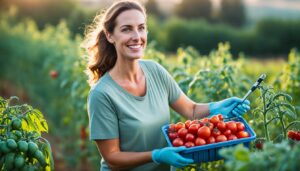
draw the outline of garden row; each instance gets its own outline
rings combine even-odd
[[[84,158],[95,165],[99,163],[98,153],[94,144],[87,139],[88,127],[88,119],[86,109],[86,101],[89,89],[84,72],[86,61],[86,54],[80,49],[81,37],[72,39],[64,21],[56,27],[48,26],[42,31],[38,30],[34,22],[30,20],[16,24],[11,23],[12,19],[8,17],[1,19],[0,28],[0,82],[5,82],[15,86],[25,92],[32,104],[42,110],[50,128],[49,134],[63,141],[58,147],[61,158],[79,171],[78,164]],[[208,56],[199,55],[194,48],[179,49],[174,58],[169,58],[157,50],[150,44],[146,52],[146,58],[155,60],[165,66],[178,83],[181,88],[189,97],[198,102],[206,102],[219,100],[233,96],[243,97],[257,77],[252,71],[246,73],[244,69],[248,64],[246,59],[233,60],[229,44],[224,43],[218,46],[217,50],[212,51]],[[256,93],[249,97],[252,109],[245,117],[258,136],[267,141],[280,142],[284,140],[289,129],[297,129],[298,124],[294,122],[299,116],[299,112],[300,100],[298,96],[300,88],[300,55],[293,49],[289,55],[289,59],[287,63],[279,67],[275,73],[269,73],[265,84]],[[186,120],[173,112],[172,112],[172,123]],[[263,67],[260,72],[265,72]]]

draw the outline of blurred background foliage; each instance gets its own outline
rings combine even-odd
[[[299,97],[300,83],[300,57],[297,50],[300,46],[300,22],[299,17],[282,18],[274,17],[254,19],[249,16],[250,9],[245,7],[245,1],[237,0],[225,0],[219,1],[219,8],[215,9],[214,1],[204,0],[184,0],[174,3],[170,11],[162,9],[163,5],[174,1],[161,1],[149,0],[144,2],[148,12],[149,45],[147,49],[145,58],[156,60],[166,67],[178,83],[184,92],[195,101],[206,102],[222,99],[231,96],[243,96],[254,81],[262,73],[268,74],[266,84],[273,85],[276,90],[287,92],[294,98],[293,103],[299,112],[300,101]],[[94,143],[88,140],[88,121],[86,109],[86,101],[89,87],[86,81],[87,77],[84,73],[87,55],[80,46],[84,33],[85,25],[91,23],[95,14],[105,8],[111,1],[102,1],[84,4],[91,1],[51,0],[0,0],[0,95],[4,97],[15,95],[19,96],[22,101],[27,102],[40,109],[44,113],[49,125],[49,139],[53,149],[56,170],[98,170],[100,157]],[[258,92],[250,98],[254,109],[259,105]],[[172,122],[185,120],[172,111]],[[250,123],[256,126],[254,115],[250,111],[248,117]],[[256,131],[259,136],[264,133],[258,128]],[[292,16],[298,16],[297,12]]]

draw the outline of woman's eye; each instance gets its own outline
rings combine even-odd
[[[140,30],[145,30],[145,27],[143,26],[138,29]]]
[[[127,32],[131,30],[129,28],[125,28],[121,30],[123,31],[121,32]]]

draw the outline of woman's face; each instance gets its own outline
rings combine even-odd
[[[134,10],[128,10],[121,13],[116,19],[116,25],[112,34],[108,33],[107,36],[108,40],[112,43],[114,43],[117,52],[118,58],[137,59],[142,58],[144,54],[144,50],[146,46],[147,42],[147,38],[146,19],[143,13],[137,10],[133,9]]]

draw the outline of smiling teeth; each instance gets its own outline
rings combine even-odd
[[[142,46],[140,45],[133,45],[128,47],[132,48],[136,48],[134,49],[139,48]]]

